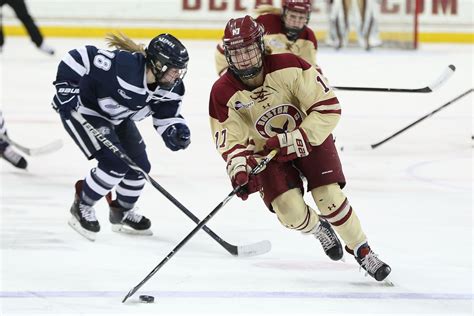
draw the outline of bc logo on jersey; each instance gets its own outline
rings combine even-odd
[[[256,120],[255,127],[258,132],[261,136],[265,138],[269,138],[279,133],[283,133],[288,131],[292,131],[296,128],[301,124],[303,119],[301,114],[299,110],[294,106],[290,104],[283,104],[272,108],[266,111]]]

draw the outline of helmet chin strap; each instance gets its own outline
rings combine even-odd
[[[294,41],[298,38],[303,29],[304,28],[299,29],[293,28],[289,28],[285,26],[285,32],[289,40]]]
[[[163,76],[164,72],[165,72],[167,67],[165,66],[161,67],[163,68],[158,68],[155,62],[154,61],[150,61],[151,65],[151,70],[155,78],[156,82],[160,82],[159,81]],[[162,70],[165,69],[165,71]]]

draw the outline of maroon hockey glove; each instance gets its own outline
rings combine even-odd
[[[303,157],[308,156],[312,149],[306,134],[303,129],[299,128],[291,132],[283,133],[278,134],[270,138],[266,141],[265,148],[268,150],[276,149],[280,149],[276,157],[275,158],[277,161],[284,162]]]
[[[235,194],[243,200],[247,200],[249,195],[258,191],[262,188],[262,184],[258,175],[249,175],[250,171],[257,165],[256,159],[252,156],[237,156],[230,159],[227,165],[227,172],[231,180],[232,186],[235,188],[239,186],[243,187]]]

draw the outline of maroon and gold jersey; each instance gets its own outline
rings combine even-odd
[[[264,14],[257,17],[256,21],[264,26],[265,31],[264,40],[266,52],[271,54],[288,53],[292,53],[302,58],[310,64],[317,67],[316,56],[318,46],[316,37],[314,33],[309,27],[305,26],[296,41],[290,41],[286,36],[283,27],[280,14]],[[217,45],[215,53],[216,70],[220,76],[227,69],[228,65],[224,55],[224,50],[221,43]]]
[[[313,67],[304,60],[292,54],[265,55],[263,60],[264,82],[260,87],[251,90],[246,86],[230,72],[226,72],[213,85],[210,96],[209,109],[212,133],[217,149],[225,160],[243,151],[258,152],[262,150],[267,139],[275,134],[293,130],[298,127],[303,128],[312,146],[317,146],[322,144],[335,128],[340,118],[341,110],[338,100],[323,76]]]

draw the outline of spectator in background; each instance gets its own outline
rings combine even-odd
[[[40,31],[36,25],[33,19],[30,15],[27,8],[24,0],[0,0],[0,7],[3,7],[4,4],[8,4],[14,11],[16,15],[25,27],[31,39],[37,47],[37,48],[46,53],[50,55],[54,55],[54,49],[50,47],[44,43],[44,39]],[[0,52],[2,51],[4,42],[4,37],[2,24],[0,21]]]

